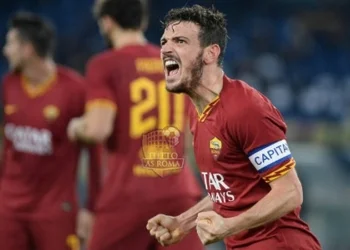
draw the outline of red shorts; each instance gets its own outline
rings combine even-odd
[[[180,200],[171,201],[166,201],[160,204],[137,206],[124,207],[117,212],[105,213],[97,213],[94,226],[91,240],[89,244],[88,250],[123,250],[127,249],[148,250],[182,250],[186,249],[197,250],[201,250],[205,249],[194,230],[180,242],[174,245],[164,248],[158,243],[154,237],[151,237],[146,227],[147,221],[152,217],[160,213],[171,215],[177,215],[191,207],[199,201],[192,198],[184,198]]]
[[[304,232],[292,229],[286,229],[288,228],[280,230],[279,234],[274,237],[261,241],[242,247],[226,247],[226,250],[268,250],[321,250],[320,244],[314,236]]]
[[[79,241],[75,235],[75,216],[70,215],[53,219],[49,219],[45,220],[41,219],[33,220],[27,220],[0,215],[0,248],[8,250],[79,250]]]

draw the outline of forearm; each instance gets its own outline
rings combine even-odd
[[[180,221],[180,225],[181,223],[185,231],[189,231],[193,228],[195,227],[195,222],[197,218],[198,213],[209,211],[213,210],[213,203],[208,194],[208,196],[203,199],[195,205],[183,213],[176,217]]]
[[[93,212],[95,211],[97,198],[99,194],[101,186],[100,164],[101,163],[100,156],[98,148],[98,146],[93,146],[88,148],[89,158],[89,165],[88,192],[87,209]]]
[[[232,232],[234,234],[238,233],[238,232],[258,227],[276,220],[277,219],[292,211],[296,208],[301,205],[302,201],[302,197],[301,190],[297,188],[292,188],[283,191],[276,189],[272,190],[263,198],[251,208],[245,212],[235,217],[229,219],[229,224],[231,224]]]

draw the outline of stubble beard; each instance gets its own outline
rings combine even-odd
[[[171,92],[172,93],[184,93],[191,96],[195,91],[196,89],[200,84],[201,79],[203,74],[203,69],[204,63],[202,58],[203,54],[203,49],[198,55],[194,61],[190,76],[184,79],[176,86],[172,88],[167,87],[167,91]]]

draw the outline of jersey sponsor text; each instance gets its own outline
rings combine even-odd
[[[52,134],[49,130],[45,129],[41,129],[35,128],[28,126],[17,126],[11,123],[5,124],[5,134],[6,138],[12,142],[14,149],[20,152],[29,153],[39,155],[48,155],[52,154]]]
[[[231,191],[229,186],[225,183],[224,177],[222,174],[216,173],[205,172],[201,172],[202,178],[206,189],[212,201],[216,203],[222,203],[231,202],[235,200],[235,198]]]

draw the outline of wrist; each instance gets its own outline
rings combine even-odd
[[[180,226],[181,230],[185,233],[187,233],[191,231],[196,225],[195,222],[197,217],[196,213],[195,215],[189,215],[185,213],[179,214],[181,215],[176,216],[176,220],[177,220]]]
[[[227,226],[229,233],[229,235],[234,235],[239,233],[247,229],[245,225],[245,219],[243,214],[233,217],[224,219],[226,220],[225,223]]]

